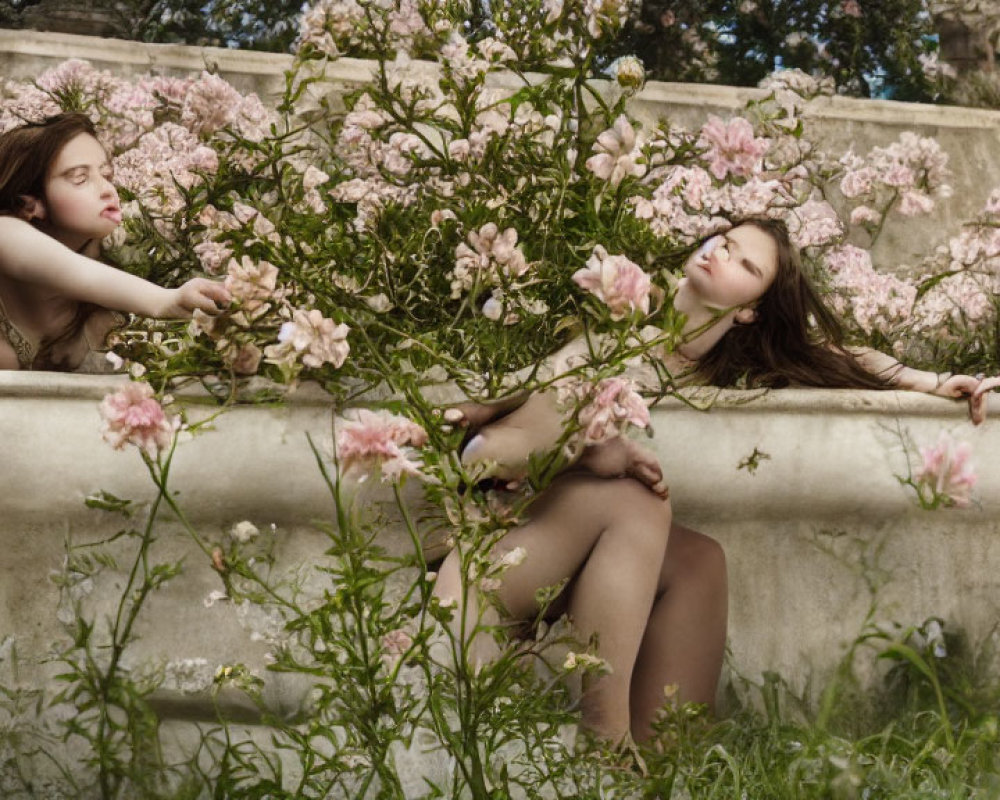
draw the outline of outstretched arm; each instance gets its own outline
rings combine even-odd
[[[230,302],[229,292],[219,283],[196,277],[176,289],[167,289],[73,251],[51,237],[37,230],[27,222],[13,217],[0,216],[0,271],[18,281],[51,289],[78,301],[93,303],[110,309],[159,318],[188,318],[196,308],[208,313],[216,313],[219,306]]]
[[[986,394],[1000,385],[1000,378],[985,378],[981,376],[957,375],[948,372],[939,373],[907,367],[892,356],[870,348],[850,348],[849,351],[866,370],[877,376],[887,379],[890,385],[898,389],[923,392],[956,399],[968,397],[970,405],[970,417],[975,425],[984,421],[986,414]]]

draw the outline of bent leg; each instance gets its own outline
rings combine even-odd
[[[632,670],[658,585],[670,523],[670,506],[632,479],[605,479],[575,472],[559,478],[532,504],[529,523],[508,533],[498,547],[498,554],[522,546],[526,554],[523,562],[505,571],[498,595],[505,610],[514,618],[527,619],[537,613],[536,591],[577,576],[568,604],[573,624],[584,640],[597,636],[600,654],[612,667],[612,673],[594,680],[587,688],[583,702],[584,723],[606,738],[619,739],[629,732],[629,700]],[[460,599],[462,593],[459,554],[452,553],[441,568],[435,592],[439,597]],[[476,598],[470,590],[464,613],[466,631],[476,624]]]
[[[724,657],[728,611],[728,584],[724,551],[716,541],[702,534],[675,524],[671,529],[659,584],[659,594],[650,616],[633,675],[631,701],[633,737],[639,742],[651,737],[653,720],[666,701],[664,688],[677,684],[679,702],[703,703],[714,709],[716,692]]]

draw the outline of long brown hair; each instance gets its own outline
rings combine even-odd
[[[39,123],[29,123],[0,134],[0,214],[20,215],[24,208],[24,196],[31,196],[44,200],[45,182],[49,169],[65,145],[78,135],[85,133],[98,138],[93,122],[86,115],[79,113],[65,113],[50,117]]]
[[[889,389],[889,380],[869,373],[844,348],[844,330],[838,319],[824,303],[804,273],[797,249],[791,244],[787,229],[781,221],[765,218],[751,218],[734,222],[734,226],[749,224],[770,235],[777,246],[778,259],[776,277],[755,306],[756,317],[753,323],[734,325],[710,351],[699,360],[696,375],[701,381],[718,386],[729,386],[744,382],[749,386],[783,387],[791,385],[832,388]]]
[[[98,138],[93,122],[82,113],[65,113],[50,117],[39,123],[29,123],[0,134],[0,215],[21,216],[25,208],[25,196],[35,197],[45,202],[45,183],[50,167],[64,147],[78,135],[85,133]],[[63,333],[41,342],[35,363],[44,368],[53,368],[52,352],[55,347],[78,336],[92,313],[100,307],[90,303],[80,303],[73,319]]]

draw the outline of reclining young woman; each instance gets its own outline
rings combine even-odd
[[[599,653],[612,670],[585,683],[581,704],[583,725],[611,741],[649,739],[667,687],[678,686],[677,701],[713,705],[724,656],[727,621],[727,577],[724,553],[715,540],[675,523],[657,459],[630,440],[618,439],[585,452],[577,464],[557,477],[530,505],[526,524],[507,533],[495,548],[497,556],[521,546],[526,558],[503,573],[497,596],[507,618],[527,621],[537,617],[536,591],[568,580],[560,599],[582,641],[596,637]],[[687,261],[673,304],[685,316],[684,343],[664,359],[672,375],[686,375],[689,382],[728,386],[743,378],[749,385],[912,390],[953,398],[968,397],[974,422],[983,420],[987,392],[1000,384],[1000,379],[933,373],[906,367],[890,356],[870,349],[844,347],[841,326],[807,281],[783,223],[755,218],[733,226],[724,236],[714,237]],[[551,391],[533,393],[522,404],[464,405],[446,412],[447,418],[478,431],[463,451],[464,462],[496,461],[509,478],[525,467],[529,453],[549,450],[560,436],[564,423]],[[460,554],[453,550],[439,570],[435,592],[440,597],[461,601]],[[497,621],[493,608],[482,609],[471,587],[452,625],[467,630]],[[490,658],[494,644],[488,635],[478,635],[471,645],[475,658]],[[556,359],[563,362],[583,348],[571,343]]]

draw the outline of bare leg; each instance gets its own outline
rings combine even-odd
[[[652,723],[665,702],[664,688],[673,684],[679,686],[678,701],[703,703],[714,709],[716,692],[724,655],[728,607],[727,573],[723,549],[712,538],[675,524],[671,529],[659,585],[659,594],[650,616],[633,675],[631,700],[632,732],[636,741],[645,741],[652,733]]]
[[[630,479],[607,479],[578,473],[561,476],[533,503],[530,522],[506,535],[499,547],[504,552],[520,546],[527,552],[524,561],[504,574],[498,599],[513,618],[526,619],[536,614],[535,591],[577,576],[568,604],[572,622],[583,639],[597,635],[600,652],[613,671],[587,685],[583,702],[583,722],[600,735],[618,741],[631,731],[629,701],[633,668],[657,591],[670,523],[670,506],[638,482]],[[458,553],[452,553],[440,570],[435,592],[441,597],[461,597]],[[474,596],[465,609],[467,615],[473,612]]]

